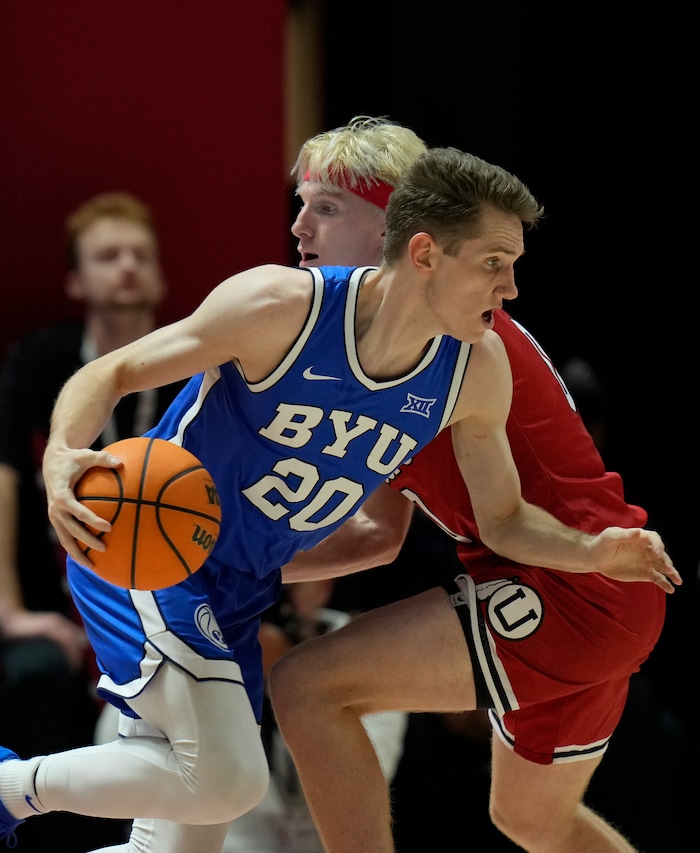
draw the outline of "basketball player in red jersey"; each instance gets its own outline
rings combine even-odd
[[[360,616],[340,630],[296,647],[272,670],[271,689],[277,719],[297,766],[309,806],[328,853],[393,852],[389,795],[358,717],[381,710],[450,711],[487,708],[493,725],[491,819],[509,838],[525,849],[545,853],[628,853],[634,849],[620,834],[583,804],[583,795],[621,716],[631,676],[648,656],[661,633],[666,595],[656,584],[623,583],[592,573],[574,575],[514,563],[495,554],[480,541],[471,501],[455,457],[450,431],[446,429],[370,498],[355,517],[311,551],[299,555],[283,570],[286,582],[331,577],[390,562],[397,555],[409,526],[414,502],[455,539],[465,573],[443,585],[439,566],[425,566],[437,583],[430,591]],[[505,343],[513,375],[513,397],[507,432],[525,497],[569,525],[595,534],[607,526],[634,527],[647,523],[646,511],[626,503],[620,476],[607,471],[561,377],[537,342],[503,310],[495,311],[495,328]],[[313,197],[316,186],[342,174],[339,194],[360,193],[364,184],[376,199],[380,179],[369,156],[362,167],[331,132],[325,155],[312,147],[313,162],[299,165],[300,195]],[[324,220],[325,231],[314,235],[313,252],[324,258],[324,240],[332,241],[333,221]]]

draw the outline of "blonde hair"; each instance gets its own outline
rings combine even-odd
[[[119,218],[138,224],[150,231],[157,243],[157,234],[154,218],[150,208],[134,195],[123,191],[115,191],[96,195],[83,203],[67,217],[65,224],[65,235],[66,251],[69,269],[74,270],[79,267],[78,240],[81,234],[96,221],[105,218]]]
[[[309,172],[328,191],[340,185],[351,188],[383,183],[395,188],[406,171],[426,149],[426,145],[412,130],[388,119],[380,117],[356,116],[346,125],[316,135],[303,144],[290,174],[296,179],[297,184],[302,182]]]

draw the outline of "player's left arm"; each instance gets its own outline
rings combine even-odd
[[[548,512],[525,501],[522,496],[519,475],[511,453],[505,427],[512,395],[512,382],[508,360],[502,343],[496,335],[488,335],[481,341],[474,345],[452,432],[455,455],[470,494],[482,541],[497,553],[521,563],[570,572],[597,572],[621,581],[651,581],[669,593],[682,581],[656,532],[640,528],[626,529],[611,526],[596,536],[564,525]]]
[[[78,561],[85,558],[75,539],[98,551],[104,550],[103,541],[85,530],[85,525],[106,533],[111,526],[74,497],[74,486],[87,469],[94,466],[115,468],[122,462],[107,451],[92,451],[90,446],[106,425],[118,401],[125,395],[178,381],[236,359],[250,380],[256,381],[268,374],[288,351],[307,317],[312,293],[312,281],[308,272],[274,265],[265,265],[231,277],[214,288],[192,314],[86,364],[67,381],[60,393],[53,409],[50,434],[43,461],[49,518],[64,549]]]

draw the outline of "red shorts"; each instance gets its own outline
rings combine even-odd
[[[627,583],[612,581],[596,573],[574,574],[506,564],[457,576],[459,592],[450,596],[462,622],[472,656],[479,708],[489,708],[494,731],[517,753],[539,765],[585,759],[603,753],[625,707],[630,677],[650,654],[661,632],[665,611],[665,593],[653,583]]]

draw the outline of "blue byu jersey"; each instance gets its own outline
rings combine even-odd
[[[287,355],[268,377],[256,383],[247,382],[239,365],[231,362],[193,377],[150,434],[184,446],[201,460],[216,484],[223,513],[219,538],[204,566],[189,579],[169,589],[151,593],[116,591],[116,596],[140,613],[138,618],[119,617],[122,626],[97,632],[89,626],[103,622],[107,596],[113,611],[115,590],[88,571],[73,565],[70,575],[74,593],[106,675],[100,687],[128,698],[129,693],[115,684],[143,684],[143,647],[154,644],[143,609],[157,608],[158,653],[193,672],[196,667],[180,658],[174,646],[162,643],[163,632],[171,632],[189,648],[208,659],[232,656],[240,665],[257,714],[263,693],[257,653],[249,650],[256,642],[259,614],[276,599],[280,585],[280,569],[298,550],[311,548],[356,512],[365,498],[444,427],[452,415],[465,373],[470,346],[445,336],[435,338],[419,364],[405,376],[379,382],[365,375],[358,360],[355,332],[356,303],[363,276],[370,268],[324,267],[308,270],[315,283],[308,320]],[[123,638],[107,651],[127,623],[131,641],[127,652]]]

